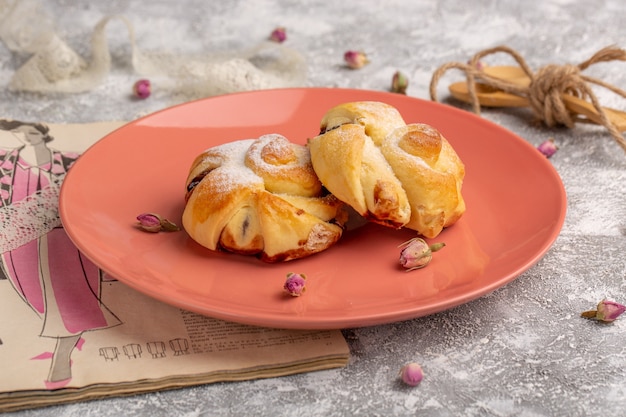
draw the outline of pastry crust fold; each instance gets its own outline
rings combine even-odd
[[[406,124],[397,109],[385,103],[368,101],[347,103],[332,108],[322,117],[320,134],[308,141],[313,167],[324,186],[340,200],[351,206],[357,213],[370,220],[391,227],[407,227],[428,238],[436,237],[443,229],[455,223],[465,211],[465,203],[461,192],[465,171],[464,165],[446,138],[434,127],[420,123]]]
[[[195,241],[211,250],[217,251],[221,250],[248,255],[254,255],[267,262],[280,262],[301,258],[323,251],[338,241],[343,231],[343,223],[347,220],[343,203],[331,195],[326,195],[311,165],[309,151],[303,146],[290,143],[283,135],[271,134],[259,138],[235,141],[206,150],[193,161],[187,180],[186,204],[182,219],[184,228]]]

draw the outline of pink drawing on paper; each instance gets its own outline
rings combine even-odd
[[[57,226],[36,239],[1,254],[0,278],[9,279],[16,292],[42,321],[40,336],[56,339],[53,352],[45,352],[33,359],[50,360],[50,367],[44,384],[50,389],[62,388],[72,379],[71,354],[82,347],[84,332],[107,328],[120,324],[120,320],[100,300],[102,271],[84,256],[73,244],[61,226]],[[59,151],[47,146],[53,139],[46,124],[30,123],[11,120],[0,120],[0,130],[8,132],[19,141],[17,146],[5,147],[0,141],[0,207],[9,207],[20,201],[35,195],[53,182],[59,182],[77,158],[78,154]]]

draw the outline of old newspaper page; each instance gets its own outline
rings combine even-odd
[[[0,255],[0,412],[115,395],[124,395],[197,384],[268,377],[345,366],[349,356],[348,347],[340,331],[307,331],[272,329],[232,323],[203,316],[162,303],[135,291],[102,271],[81,254],[64,232],[56,211],[60,184],[73,163],[86,148],[115,128],[122,126],[122,122],[57,125],[0,119]]]

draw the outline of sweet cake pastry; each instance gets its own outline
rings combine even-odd
[[[326,192],[312,167],[308,150],[305,146],[294,144],[280,134],[268,134],[255,139],[245,139],[223,144],[206,150],[193,161],[187,179],[186,203],[182,219],[183,227],[194,240],[208,249],[256,256],[267,262],[279,262],[302,258],[323,251],[337,242],[341,236],[347,216],[344,204],[334,196]]]
[[[443,229],[455,223],[465,211],[465,203],[461,192],[465,171],[463,163],[445,137],[434,127],[424,124],[406,124],[397,109],[385,103],[367,101],[342,104],[331,109],[322,118],[319,135],[308,141],[313,168],[323,185],[340,200],[349,205],[363,217],[386,226],[398,228],[407,227],[428,238],[436,237]]]

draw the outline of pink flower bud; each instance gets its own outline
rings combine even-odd
[[[626,310],[625,306],[613,301],[603,300],[598,304],[597,309],[597,319],[601,321],[609,322],[613,321],[619,317]]]
[[[140,99],[144,99],[148,98],[151,94],[151,84],[149,80],[145,79],[141,79],[136,82],[135,83],[133,87],[133,92],[136,97]]]
[[[398,246],[404,248],[401,250],[399,262],[401,266],[407,269],[407,272],[427,266],[432,261],[432,253],[437,251],[444,247],[446,243],[437,243],[430,245],[422,238],[414,238]]]
[[[174,231],[179,231],[180,229],[177,225],[168,220],[163,218],[157,214],[151,213],[143,213],[137,216],[138,223],[138,227],[142,230],[149,232],[156,233],[161,231],[165,231],[169,232]]]
[[[554,140],[553,139],[549,139],[540,144],[537,148],[538,150],[548,158],[550,158],[558,149],[558,147],[554,144]]]
[[[407,77],[402,73],[400,71],[396,71],[392,78],[391,91],[395,93],[406,94],[406,90],[408,86],[409,82]]]
[[[303,274],[292,273],[288,273],[287,278],[284,285],[284,290],[290,295],[296,297],[301,295],[306,289],[305,284],[306,276]]]
[[[587,311],[582,313],[581,316],[586,318],[593,319],[603,322],[608,323],[612,322],[617,319],[620,315],[626,311],[626,306],[612,301],[606,300],[602,300],[597,306],[596,310]]]
[[[344,53],[344,59],[348,67],[354,69],[358,69],[369,63],[369,61],[365,53],[361,51],[356,51],[350,50]]]
[[[270,35],[270,40],[279,43],[281,43],[285,41],[287,37],[286,33],[286,29],[283,27],[278,27],[272,31]]]
[[[415,386],[419,385],[423,378],[423,373],[422,369],[420,365],[416,363],[410,363],[403,366],[400,371],[399,375],[403,382],[411,386]]]
[[[136,217],[139,222],[138,226],[142,229],[142,230],[155,233],[161,231],[161,218],[157,214],[149,213],[143,213]]]

